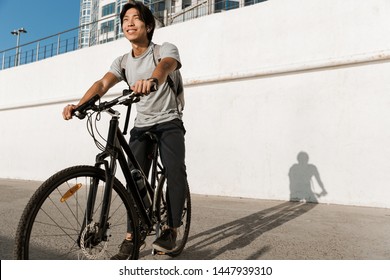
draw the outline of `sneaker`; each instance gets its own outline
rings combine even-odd
[[[110,258],[112,260],[127,260],[130,256],[132,252],[134,246],[132,240],[130,240],[124,239],[121,245],[118,253]]]
[[[176,246],[176,242],[177,234],[173,229],[168,228],[168,229],[163,230],[162,234],[153,242],[152,247],[156,250],[165,253],[171,252]]]

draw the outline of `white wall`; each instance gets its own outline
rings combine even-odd
[[[383,207],[390,208],[390,129],[390,84],[388,80],[390,72],[390,29],[387,16],[390,12],[390,0],[327,0],[271,0],[253,6],[213,15],[157,30],[153,41],[160,43],[167,41],[175,43],[180,49],[186,86],[186,104],[184,121],[187,129],[187,163],[190,184],[194,193],[285,200],[290,196],[288,172],[300,151],[305,151],[318,171],[329,195],[318,198],[319,202]],[[78,99],[90,85],[106,71],[114,58],[129,50],[129,42],[122,40],[62,55],[35,63],[0,71],[0,125],[2,133],[0,144],[0,177],[42,180],[57,171],[74,164],[92,164],[97,150],[87,132],[85,121],[63,121],[60,114],[64,105]],[[124,83],[110,90],[113,95],[122,91]],[[314,179],[313,186],[316,192],[321,191]],[[99,125],[103,132],[108,123],[102,122]]]

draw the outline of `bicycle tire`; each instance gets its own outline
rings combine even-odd
[[[186,197],[182,214],[181,227],[177,228],[177,232],[176,247],[171,251],[164,254],[170,256],[175,257],[181,254],[187,242],[190,230],[191,218],[191,197],[189,187],[187,184]],[[157,204],[160,208],[159,210],[161,223],[160,226],[160,233],[167,225],[167,213],[166,192],[167,186],[166,182],[166,178],[163,174],[159,180],[157,190]]]
[[[22,214],[16,233],[14,255],[16,259],[108,259],[118,252],[119,247],[124,238],[127,231],[127,221],[129,220],[133,229],[134,247],[129,259],[139,259],[139,246],[138,219],[132,198],[120,181],[115,177],[111,199],[111,206],[108,220],[110,233],[106,241],[90,245],[86,242],[88,234],[87,229],[81,231],[86,206],[86,202],[90,188],[89,183],[95,179],[99,180],[93,217],[94,222],[99,222],[105,179],[105,170],[90,166],[75,166],[60,171],[52,176],[41,185],[32,196]],[[65,200],[67,194],[71,188],[73,193]],[[75,192],[75,185],[80,188]],[[94,227],[91,223],[91,232]],[[80,233],[84,237],[80,239]]]

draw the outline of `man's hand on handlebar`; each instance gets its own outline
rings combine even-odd
[[[158,87],[158,80],[155,78],[151,78],[144,80],[140,80],[136,82],[135,83],[131,88],[132,91],[137,95],[148,95],[152,92],[157,91]]]
[[[64,120],[68,120],[72,119],[73,112],[77,107],[77,106],[72,104],[68,104],[68,105],[64,107],[62,115],[63,115]]]

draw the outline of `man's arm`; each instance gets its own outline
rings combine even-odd
[[[119,80],[113,73],[109,72],[107,72],[101,79],[97,81],[91,86],[80,100],[77,105],[70,104],[66,106],[63,110],[63,117],[66,121],[72,118],[72,113],[75,109],[89,100],[97,94],[101,97],[112,87],[117,83],[119,82]]]
[[[131,89],[136,93],[140,94],[147,95],[150,93],[152,87],[155,82],[152,78],[157,79],[158,83],[156,86],[158,86],[166,82],[168,75],[177,69],[178,65],[178,63],[176,59],[168,57],[166,57],[161,60],[156,67],[152,74],[152,75],[149,79],[137,81]]]

